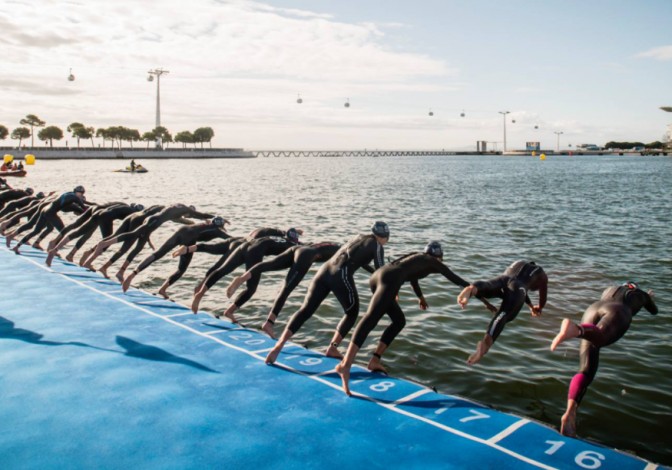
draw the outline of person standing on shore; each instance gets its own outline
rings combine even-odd
[[[655,293],[651,290],[645,292],[634,282],[629,282],[620,286],[607,288],[602,294],[600,300],[590,305],[584,313],[580,324],[574,323],[568,319],[563,319],[560,330],[552,342],[550,349],[554,352],[558,346],[565,341],[577,337],[582,339],[580,347],[580,371],[572,378],[569,388],[566,410],[561,419],[561,434],[575,438],[576,434],[576,417],[578,408],[598,369],[600,349],[616,342],[628,331],[633,318],[639,311],[643,307],[653,315],[658,314],[658,309],[653,299]]]
[[[262,330],[272,338],[274,337],[273,327],[278,316],[291,292],[295,289],[315,262],[323,262],[332,257],[341,246],[331,242],[322,242],[305,245],[298,245],[291,248],[271,259],[256,264],[242,275],[237,277],[232,281],[227,289],[227,297],[231,297],[241,284],[255,278],[260,278],[264,272],[289,269],[280,291],[276,297],[267,319],[262,326]]]
[[[418,281],[433,273],[440,274],[455,285],[466,287],[469,283],[451,271],[449,267],[443,263],[443,251],[439,242],[434,241],[427,244],[422,253],[414,252],[397,259],[375,271],[370,279],[370,287],[373,294],[366,314],[362,317],[353,334],[353,338],[342,361],[336,367],[336,371],[341,376],[344,393],[351,395],[349,387],[350,370],[357,354],[368,336],[386,313],[393,322],[384,331],[373,355],[368,364],[368,370],[387,373],[381,362],[382,356],[387,349],[406,324],[405,316],[398,303],[399,290],[405,282],[409,282],[419,300],[420,309],[425,311],[428,307]],[[493,311],[497,309],[481,298],[485,305]]]
[[[485,355],[503,330],[506,324],[516,318],[524,303],[528,305],[532,316],[537,317],[541,315],[547,299],[547,293],[548,277],[542,268],[533,262],[516,261],[500,276],[488,281],[478,281],[464,288],[458,297],[458,302],[462,308],[466,306],[471,296],[478,296],[486,298],[498,297],[504,299],[498,311],[491,321],[484,338],[478,342],[476,350],[467,360],[468,365],[475,365]],[[528,295],[528,291],[539,291],[539,301],[538,305],[533,305]]]
[[[344,310],[344,315],[338,325],[326,352],[327,356],[342,359],[342,355],[338,352],[338,347],[343,339],[355,324],[359,310],[359,297],[354,281],[354,274],[360,267],[371,273],[384,265],[384,245],[388,242],[390,234],[389,227],[385,222],[378,221],[373,224],[370,235],[359,235],[338,250],[320,269],[311,282],[308,292],[300,309],[293,315],[275,346],[268,354],[265,361],[268,365],[274,363],[285,344],[315,312],[330,292],[333,292]],[[367,266],[372,260],[376,269]]]

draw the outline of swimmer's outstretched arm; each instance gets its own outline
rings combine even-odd
[[[425,310],[429,307],[425,299],[419,284],[418,280],[412,280],[411,283],[414,292],[418,298],[419,300],[419,305],[421,309],[421,310]]]

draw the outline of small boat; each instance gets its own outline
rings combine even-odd
[[[130,168],[132,167],[128,166],[124,169],[114,170],[115,172],[126,173],[147,173],[148,171],[147,169],[142,166],[142,165],[139,164],[135,166],[135,170]]]
[[[6,171],[0,171],[0,177],[23,177],[27,174],[26,170],[10,170]]]

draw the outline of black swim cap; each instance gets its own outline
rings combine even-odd
[[[132,209],[135,211],[140,211],[144,210],[144,205],[140,204],[133,203],[131,204],[130,205],[131,209]]]
[[[298,231],[294,228],[289,228],[286,233],[286,237],[291,241],[295,243],[299,242],[299,235]]]
[[[83,186],[79,185],[73,189],[74,194],[75,193],[80,193],[84,194],[85,192],[85,190]]]
[[[222,217],[218,216],[216,216],[211,220],[211,224],[217,227],[222,228],[223,228],[226,222]]]
[[[384,222],[380,221],[376,221],[372,226],[371,229],[372,233],[377,236],[383,238],[389,238],[390,233],[388,225]]]
[[[443,253],[441,245],[438,241],[432,241],[426,245],[424,249],[424,253],[438,258],[442,258],[443,257]]]
[[[32,195],[34,192],[35,191],[31,188],[29,187],[25,189],[25,191],[28,195]]]
[[[45,197],[45,194],[42,192],[38,192],[35,197],[39,199],[41,199]]]

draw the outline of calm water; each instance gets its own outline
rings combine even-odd
[[[621,449],[627,449],[659,463],[672,464],[672,440],[668,425],[672,414],[672,347],[670,343],[672,292],[669,282],[672,277],[671,157],[549,157],[545,162],[529,157],[454,157],[405,158],[292,158],[180,162],[175,160],[142,162],[151,172],[140,175],[112,173],[126,164],[120,161],[38,162],[23,183],[42,190],[70,190],[75,184],[84,184],[90,201],[122,200],[152,204],[188,203],[231,219],[230,233],[240,236],[259,226],[303,227],[305,241],[346,241],[355,234],[367,232],[372,220],[387,220],[392,232],[385,252],[390,258],[421,249],[432,238],[443,243],[446,264],[468,281],[498,276],[514,259],[536,260],[550,274],[549,299],[543,318],[531,318],[525,306],[516,320],[508,325],[490,353],[473,369],[464,363],[489,324],[490,314],[475,300],[463,312],[455,302],[459,289],[438,275],[421,281],[430,309],[420,312],[410,286],[402,288],[401,301],[408,324],[384,357],[391,374],[436,387],[441,392],[459,395],[557,426],[565,407],[568,383],[578,367],[578,341],[567,342],[552,354],[548,348],[564,316],[578,321],[584,309],[598,298],[604,288],[633,279],[654,290],[661,314],[655,317],[640,311],[625,337],[602,352],[599,372],[579,411],[578,435]],[[342,312],[331,296],[294,339],[310,348],[324,348]],[[261,325],[284,273],[267,273],[255,297],[237,315],[248,327]],[[188,274],[170,290],[177,301],[188,305],[194,285],[217,258],[197,253]],[[176,260],[163,259],[135,278],[137,286],[154,292],[176,265]],[[230,278],[225,278],[206,295],[200,307],[208,311],[223,310],[228,303],[224,292]],[[309,281],[308,277],[289,299],[276,326],[278,333],[302,301]],[[366,362],[386,322],[385,318],[369,338],[358,360]],[[367,273],[356,275],[363,311],[369,303]],[[155,245],[168,237],[178,227],[167,223],[154,236]]]

